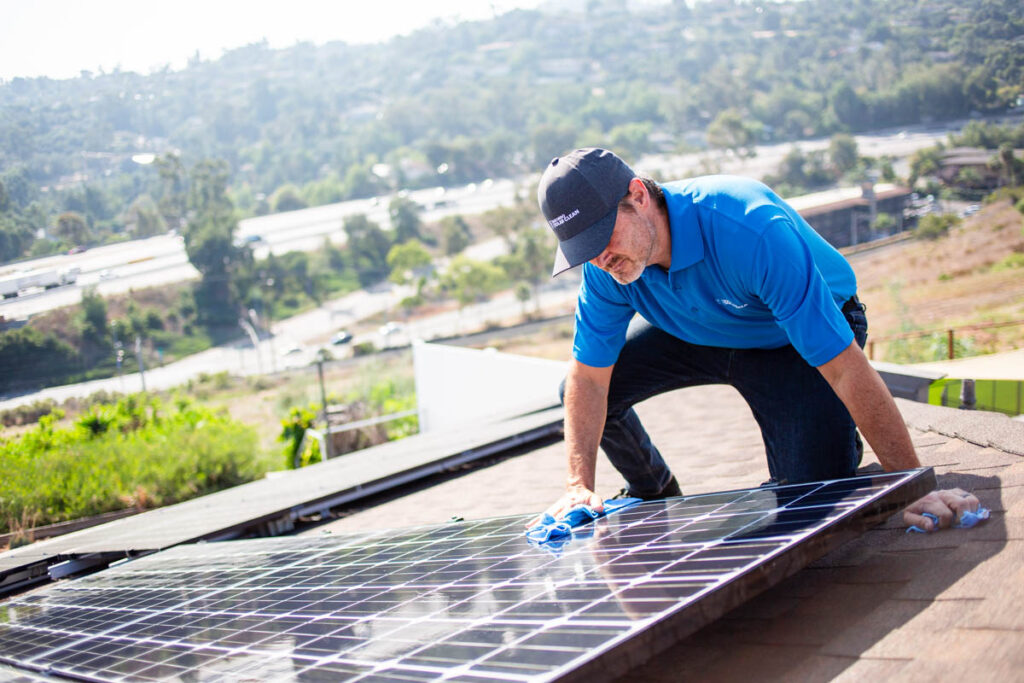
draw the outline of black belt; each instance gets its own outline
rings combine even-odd
[[[855,310],[860,311],[866,311],[866,306],[859,301],[858,297],[855,295],[844,303],[841,310],[843,314],[849,313]]]

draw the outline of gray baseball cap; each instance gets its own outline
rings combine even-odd
[[[559,241],[552,273],[552,277],[597,257],[609,243],[616,222],[618,202],[627,194],[630,181],[636,176],[630,167],[612,152],[598,148],[583,148],[552,160],[543,173],[538,189],[538,201],[543,215]]]

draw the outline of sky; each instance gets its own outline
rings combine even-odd
[[[169,64],[173,70],[182,68],[197,51],[203,59],[217,59],[224,51],[266,39],[272,48],[281,48],[305,41],[321,44],[337,39],[351,43],[371,43],[408,33],[437,19],[448,21],[486,19],[518,7],[535,9],[543,0],[107,0],[0,0],[0,80],[25,77],[73,78],[82,72],[119,69],[147,74]]]

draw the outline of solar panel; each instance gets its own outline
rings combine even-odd
[[[9,551],[0,554],[0,593],[47,577],[47,566],[59,561],[76,559],[81,567],[113,561],[134,554],[146,553],[201,539],[219,539],[275,524],[287,531],[297,517],[328,509],[485,456],[492,453],[553,434],[561,427],[562,409],[558,408],[494,423],[478,423],[450,431],[417,435],[348,454],[316,465],[258,481]]]
[[[566,544],[537,546],[526,542],[522,516],[321,538],[280,538],[180,546],[81,578],[48,586],[0,605],[0,661],[42,674],[101,681],[226,678],[385,681],[475,681],[606,680],[683,637],[930,490],[936,481],[930,468],[802,485],[725,492],[643,503],[579,529]]]

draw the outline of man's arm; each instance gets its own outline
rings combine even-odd
[[[850,413],[853,419],[872,448],[885,470],[890,471],[920,467],[909,433],[888,389],[856,343],[852,342],[847,348],[834,358],[818,368]]]
[[[856,343],[852,343],[836,357],[818,368],[847,408],[886,471],[891,471],[920,467],[908,430],[886,386]],[[934,491],[910,506],[904,512],[904,521],[929,531],[936,530],[936,525],[921,513],[932,513],[938,520],[938,528],[950,527],[966,510],[976,511],[980,503],[975,496],[960,489]]]
[[[613,366],[597,368],[572,360],[566,380],[564,396],[565,416],[565,440],[568,463],[568,473],[565,493],[545,511],[556,518],[576,505],[585,504],[598,511],[603,510],[603,501],[594,491],[597,454],[607,412],[607,397]],[[531,526],[539,521],[539,517],[526,525]]]

